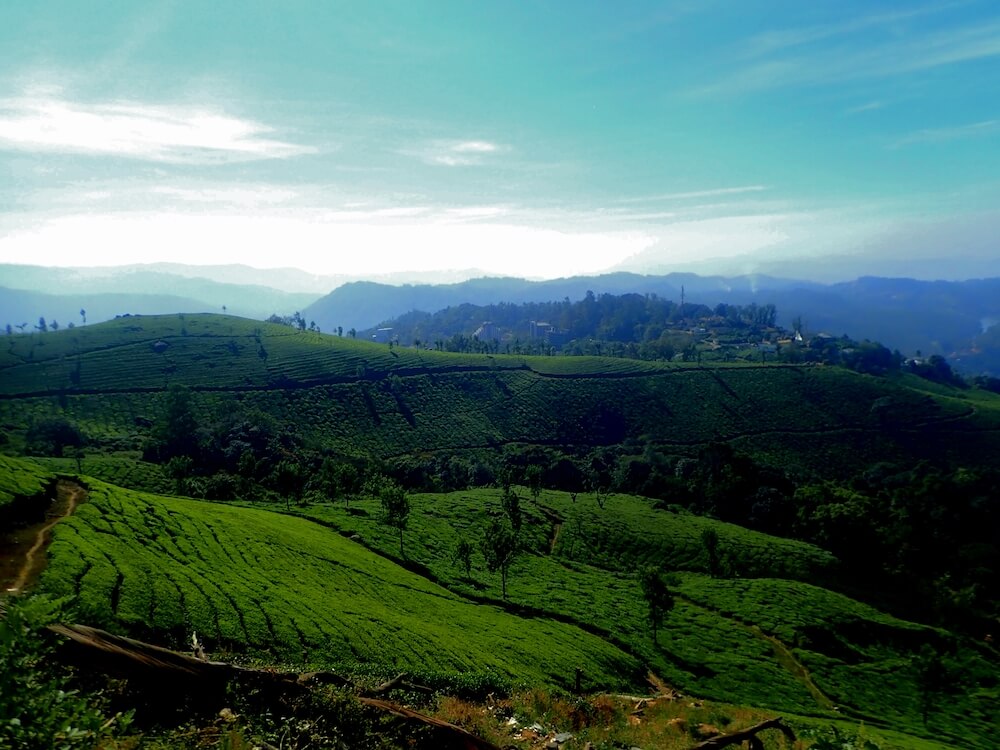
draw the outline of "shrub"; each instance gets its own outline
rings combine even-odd
[[[50,663],[51,648],[42,637],[41,628],[55,619],[59,605],[38,598],[0,603],[0,643],[0,747],[23,748],[59,748],[63,750],[94,747],[102,738],[109,736],[117,724],[120,729],[129,723],[130,715],[118,715],[109,721],[98,708],[67,686],[68,677],[54,670]]]

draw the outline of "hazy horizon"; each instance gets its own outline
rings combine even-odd
[[[560,3],[290,3],[273,7],[166,0],[132,11],[78,2],[44,0],[0,10],[0,160],[7,178],[0,186],[0,263],[93,267],[157,262],[301,269],[311,274],[362,277],[478,273],[543,279],[621,270],[638,272],[763,273],[790,278],[837,280],[870,274],[959,279],[999,275],[1000,119],[992,94],[1000,72],[1000,11],[990,2],[817,4],[754,2]]]

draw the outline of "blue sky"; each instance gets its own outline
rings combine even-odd
[[[357,274],[473,268],[545,278],[608,269],[769,272],[787,276],[846,277],[872,271],[960,277],[1000,272],[1000,6],[990,0],[943,2],[788,2],[689,0],[657,2],[187,2],[69,2],[13,0],[0,6],[0,230],[0,262],[82,265],[167,261],[301,267],[313,272]]]

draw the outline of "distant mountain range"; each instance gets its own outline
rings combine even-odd
[[[787,327],[800,317],[806,330],[876,340],[905,354],[942,354],[963,371],[1000,373],[1000,329],[988,330],[1000,321],[1000,278],[959,281],[921,281],[905,278],[862,277],[853,281],[829,284],[761,275],[726,277],[676,273],[655,276],[623,272],[540,281],[484,277],[443,284],[406,283],[396,284],[317,276],[295,269],[260,270],[244,266],[187,266],[176,264],[149,264],[110,268],[50,268],[22,265],[0,265],[0,324],[35,326],[40,316],[63,324],[82,322],[78,311],[86,309],[88,322],[102,321],[123,313],[142,314],[219,311],[255,319],[300,311],[304,320],[315,323],[324,331],[369,329],[413,310],[432,312],[468,302],[481,305],[582,299],[587,294],[653,294],[679,302],[683,293],[686,301],[704,304],[775,304],[780,325]],[[384,279],[413,281],[421,276],[401,274]],[[473,272],[455,271],[457,279]]]

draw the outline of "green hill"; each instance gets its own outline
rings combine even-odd
[[[139,493],[94,481],[88,502],[57,528],[40,588],[55,595],[72,597],[82,621],[120,629],[183,647],[194,631],[214,649],[234,650],[291,664],[373,670],[406,669],[420,673],[496,675],[510,682],[567,683],[577,665],[606,687],[632,684],[640,673],[636,659],[594,635],[572,625],[543,618],[518,618],[494,606],[477,606],[315,523],[270,512]]]
[[[726,441],[771,465],[824,474],[849,474],[874,461],[938,459],[978,463],[994,455],[1000,435],[1000,398],[990,394],[936,391],[919,378],[874,378],[837,368],[766,365],[697,366],[587,357],[539,357],[462,355],[398,348],[217,315],[126,317],[98,325],[44,334],[10,336],[0,355],[0,420],[17,446],[32,420],[63,416],[78,424],[99,451],[139,449],[164,410],[163,394],[173,384],[189,385],[198,416],[206,422],[239,409],[264,411],[327,449],[344,454],[389,457],[418,452],[490,449],[510,443],[580,448],[637,441],[674,454],[690,454],[711,441]]]
[[[659,363],[609,358],[496,356],[405,349],[231,317],[209,315],[133,316],[64,331],[9,336],[0,351],[0,423],[5,451],[38,455],[35,465],[6,459],[0,466],[11,498],[44,485],[55,472],[91,476],[91,501],[57,526],[41,588],[73,599],[83,621],[180,646],[196,631],[215,651],[264,660],[381,673],[402,669],[433,678],[569,686],[578,665],[591,688],[635,689],[648,668],[693,695],[832,720],[845,717],[969,747],[985,747],[999,680],[996,649],[983,638],[995,619],[997,472],[992,469],[1000,444],[1000,396],[976,389],[961,390],[906,374],[878,377],[817,365]],[[505,600],[500,576],[488,572],[479,545],[490,522],[503,520],[502,501],[504,483],[534,484],[520,492],[523,526]],[[413,489],[476,488],[414,494],[402,557],[396,529],[385,528],[370,486],[383,472]],[[647,565],[675,574],[675,606],[654,641],[637,573]],[[924,663],[946,674],[930,693],[919,688]],[[469,573],[453,560],[460,539],[474,550]],[[169,492],[240,501],[229,505],[166,497]],[[690,510],[754,527],[756,531],[693,514]],[[920,711],[933,698],[927,727]]]
[[[537,504],[526,504],[523,536],[527,548],[512,567],[509,602],[501,600],[498,577],[487,573],[477,554],[468,578],[451,559],[456,539],[477,540],[489,517],[499,512],[499,490],[414,496],[405,559],[399,559],[396,533],[377,524],[374,501],[360,501],[352,507],[317,505],[299,511],[320,523],[261,510],[138,493],[93,481],[89,502],[57,527],[41,589],[72,597],[82,621],[181,646],[196,632],[212,650],[295,664],[382,673],[402,668],[431,679],[483,679],[569,687],[575,667],[582,667],[588,689],[639,687],[645,665],[690,694],[833,720],[844,717],[911,733],[947,737],[964,747],[986,747],[998,675],[993,651],[945,632],[901,620],[825,589],[795,580],[834,564],[828,554],[816,548],[692,516],[653,511],[644,499],[615,495],[600,509],[594,497],[545,491]],[[634,568],[667,553],[679,577],[676,603],[654,643]],[[934,708],[929,728],[923,728],[913,662],[924,643],[942,650],[964,677]],[[706,576],[698,539],[705,528],[716,529],[722,543],[754,577],[722,580]]]

